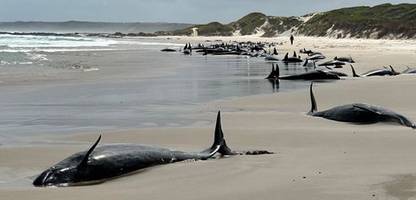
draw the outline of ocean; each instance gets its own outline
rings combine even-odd
[[[270,73],[271,65],[262,58],[251,58],[244,56],[204,56],[194,53],[191,57],[178,53],[166,53],[159,50],[168,47],[179,49],[184,45],[181,41],[156,38],[126,38],[128,39],[47,36],[26,36],[0,35],[0,145],[23,145],[43,143],[35,140],[33,136],[95,132],[152,127],[169,127],[204,126],[213,122],[216,111],[222,107],[209,106],[214,101],[253,95],[278,93],[307,87],[308,82],[300,81],[282,81],[277,87],[264,78]],[[281,74],[296,73],[304,70],[298,67],[290,66],[285,67],[281,64]]]

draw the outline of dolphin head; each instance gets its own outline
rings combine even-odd
[[[65,186],[70,184],[79,180],[80,176],[79,171],[76,166],[74,167],[52,167],[48,169],[43,172],[33,181],[33,185],[38,187],[55,186]]]
[[[84,152],[77,153],[73,155],[53,166],[43,172],[33,181],[33,185],[38,187],[51,186],[64,186],[73,185],[89,181],[91,177],[89,175],[92,171],[88,163],[89,157],[90,155],[98,144],[101,138],[101,134],[98,139],[88,151]]]

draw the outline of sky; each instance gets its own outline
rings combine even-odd
[[[416,0],[403,1],[397,0],[392,0],[388,1],[382,0],[297,0],[0,0],[0,21],[67,21],[71,20],[113,22],[170,22],[193,23],[204,23],[215,21],[226,23],[233,21],[251,12],[262,12],[268,15],[277,16],[299,16],[314,12],[325,11],[338,8],[365,5],[375,5],[383,3],[416,3]]]

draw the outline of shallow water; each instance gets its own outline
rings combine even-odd
[[[238,97],[261,94],[268,94],[302,88],[306,88],[309,83],[301,81],[282,81],[275,89],[272,83],[264,79],[270,71],[272,65],[261,58],[248,58],[244,56],[202,56],[197,54],[186,56],[179,53],[166,53],[158,51],[167,46],[178,47],[171,41],[164,41],[144,39],[140,42],[121,41],[119,45],[111,46],[121,50],[112,52],[97,51],[92,55],[88,54],[63,52],[46,55],[51,59],[45,68],[59,68],[66,57],[73,62],[81,62],[98,67],[99,71],[86,73],[74,72],[67,68],[70,79],[63,81],[47,81],[40,83],[5,85],[0,87],[0,143],[6,144],[35,143],[30,136],[48,134],[62,134],[119,129],[125,129],[145,127],[157,127],[188,126],[196,122],[204,121],[209,124],[215,117],[214,113],[209,119],[199,115],[203,105],[211,101],[234,97]],[[302,69],[295,71],[295,66],[284,67],[281,63],[281,74],[302,72]],[[151,73],[152,76],[141,76],[145,73]]]

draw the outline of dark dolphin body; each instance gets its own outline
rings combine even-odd
[[[354,77],[363,77],[380,76],[395,76],[401,74],[397,72],[396,72],[392,66],[389,66],[389,68],[385,68],[372,70],[361,75],[358,75],[355,70],[352,64],[351,66],[352,72]]]
[[[277,64],[277,71],[275,68],[274,64],[272,64],[272,70],[270,74],[266,77],[266,79],[273,80],[278,80],[279,78],[279,67]]]
[[[289,53],[287,53],[282,61],[287,64],[288,63],[299,63],[303,62],[303,60],[296,56],[296,55],[295,53],[293,57],[289,57]]]
[[[345,66],[345,62],[340,61],[336,60],[331,60],[333,61],[329,61],[319,64],[319,66],[334,66],[339,68],[343,66],[344,64]]]
[[[355,61],[351,58],[353,57],[335,57],[334,60],[344,62],[351,63],[355,63]]]
[[[176,52],[176,50],[174,49],[169,48],[166,48],[161,50],[163,52]]]
[[[91,184],[104,182],[109,179],[118,177],[142,169],[158,165],[167,164],[187,160],[205,160],[211,158],[216,154],[226,155],[245,154],[249,155],[270,154],[268,151],[254,151],[242,153],[235,152],[228,148],[224,138],[221,126],[220,113],[218,113],[215,131],[215,136],[213,145],[209,148],[201,152],[191,153],[179,151],[175,151],[168,149],[159,147],[135,144],[121,144],[105,145],[95,148],[101,139],[101,135],[93,146],[88,150],[74,154],[41,173],[33,182],[33,186],[67,186]]]
[[[335,71],[331,70],[332,71],[327,71],[333,74],[335,74],[339,76],[340,77],[347,77],[348,75],[342,72]]]
[[[270,61],[279,61],[279,59],[274,55],[267,55],[265,58],[265,60]]]
[[[306,59],[308,60],[321,60],[326,58],[324,55],[320,54],[316,54],[312,56],[310,56]]]
[[[341,78],[337,75],[337,73],[333,73],[333,71],[321,70],[315,70],[303,73],[292,75],[280,76],[279,67],[276,63],[276,69],[272,66],[272,71],[266,79],[273,79],[292,80],[337,80]]]
[[[304,48],[300,50],[300,53],[307,54],[308,55],[314,53],[313,51],[309,49],[310,50],[306,50],[306,48]]]
[[[284,80],[339,80],[340,78],[338,75],[329,71],[319,70],[314,70],[312,71],[299,74],[283,76],[280,76],[279,79]]]
[[[323,54],[319,52],[315,52],[309,49],[310,50],[306,50],[306,48],[303,49],[302,50],[301,48],[300,53],[307,54],[309,56],[318,55],[316,54],[321,54],[321,55]]]
[[[310,88],[311,105],[311,109],[308,114],[315,117],[320,117],[331,120],[344,122],[348,122],[360,124],[369,124],[381,122],[392,122],[400,124],[415,129],[416,125],[411,121],[402,115],[384,108],[360,103],[349,104],[335,107],[328,110],[318,112],[316,103],[313,92],[313,83],[311,83]]]

